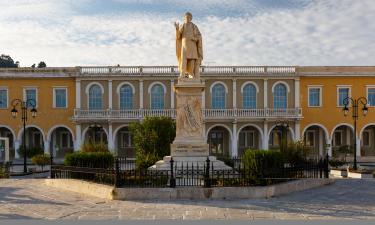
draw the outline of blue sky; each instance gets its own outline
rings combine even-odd
[[[46,61],[48,66],[123,65],[176,65],[173,21],[181,21],[185,11],[191,11],[194,16],[193,22],[197,24],[203,36],[204,56],[203,64],[208,65],[375,65],[375,0],[232,0],[228,1],[218,0],[43,0],[0,0],[0,53],[7,54],[20,61],[22,66],[29,66],[42,60]]]

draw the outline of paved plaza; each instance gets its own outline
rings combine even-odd
[[[306,220],[329,219],[375,219],[375,180],[337,180],[335,184],[299,192],[285,196],[268,199],[244,200],[222,200],[192,201],[188,200],[170,201],[111,201],[59,190],[45,185],[43,180],[11,179],[0,180],[0,219],[29,219],[33,218],[48,219],[168,219],[239,219],[243,220],[266,219],[299,219]]]

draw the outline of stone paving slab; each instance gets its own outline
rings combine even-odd
[[[204,200],[146,201],[113,201],[87,196],[50,187],[45,185],[43,180],[33,179],[2,179],[0,183],[0,219],[29,219],[33,218],[44,219],[85,219],[102,220],[113,219],[117,220],[140,219],[152,220],[159,219],[195,220],[200,219],[228,219],[251,220],[265,219],[292,220],[317,220],[340,219],[375,219],[375,180],[366,180],[342,179],[331,185],[299,192],[284,196],[267,199],[229,200]]]

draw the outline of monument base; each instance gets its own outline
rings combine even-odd
[[[173,156],[174,166],[175,170],[201,170],[203,171],[205,169],[207,164],[206,159],[207,161],[207,156]],[[223,161],[217,160],[215,156],[208,156],[208,157],[210,161],[210,170],[220,171],[225,170],[233,170],[233,168],[229,166],[226,165]],[[172,156],[164,156],[162,160],[157,161],[153,166],[149,167],[149,170],[170,170],[171,168],[171,163],[170,163]]]

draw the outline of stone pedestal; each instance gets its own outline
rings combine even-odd
[[[176,135],[175,139],[171,145],[171,156],[166,156],[149,169],[163,170],[170,169],[170,160],[172,156],[175,163],[175,168],[183,168],[184,166],[194,165],[195,168],[203,169],[208,156],[211,164],[215,170],[228,170],[233,168],[227,166],[221,161],[217,160],[215,156],[209,156],[209,147],[206,141],[205,132],[203,124],[202,103],[202,91],[204,91],[205,86],[200,79],[183,78],[179,78],[178,82],[175,86],[176,97],[177,101],[176,130]]]

